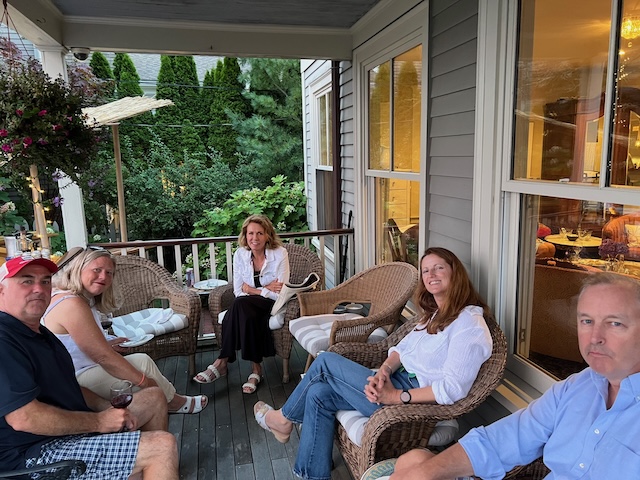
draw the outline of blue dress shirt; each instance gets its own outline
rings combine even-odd
[[[545,479],[640,479],[640,372],[623,379],[613,406],[607,410],[608,381],[589,367],[556,384],[526,408],[500,420],[489,426],[473,429],[459,441],[470,459],[476,475],[486,479],[501,479],[513,466],[527,464],[541,456],[551,472]]]

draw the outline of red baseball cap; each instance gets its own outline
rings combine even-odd
[[[15,257],[4,263],[0,268],[0,281],[2,281],[6,278],[10,278],[16,275],[24,268],[29,265],[41,265],[45,267],[53,274],[58,271],[57,265],[51,260],[44,258],[33,258]]]

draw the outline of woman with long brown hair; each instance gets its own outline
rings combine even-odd
[[[377,372],[330,352],[319,355],[309,370],[280,410],[274,410],[262,401],[254,406],[255,419],[264,429],[271,431],[281,443],[288,442],[294,423],[304,423],[297,456],[293,471],[300,478],[320,480],[331,478],[331,458],[336,415],[337,410],[357,410],[363,415],[370,416],[383,405],[417,403],[451,404],[467,395],[483,362],[492,354],[492,340],[484,317],[491,315],[490,310],[473,287],[464,267],[458,258],[449,250],[435,247],[427,249],[420,262],[422,281],[417,291],[417,302],[422,310],[422,317],[416,328],[404,337],[396,346],[389,349],[388,357]]]

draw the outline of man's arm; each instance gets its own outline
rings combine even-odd
[[[473,469],[470,461],[464,449],[457,443],[438,455],[436,455],[426,450],[413,450],[399,457],[394,473],[391,475],[390,480],[450,480],[458,477],[474,475]]]
[[[91,412],[78,412],[61,409],[38,401],[33,400],[27,404],[6,415],[5,420],[14,430],[27,432],[38,435],[57,436],[87,433],[111,433],[120,431],[124,427],[135,428],[135,420],[128,409],[117,409],[111,408],[97,413]]]

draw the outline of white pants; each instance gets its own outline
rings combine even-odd
[[[136,353],[122,357],[147,377],[154,380],[163,392],[169,403],[172,400],[176,392],[175,388],[162,374],[157,367],[155,363],[147,354],[140,353]],[[110,386],[119,379],[110,375],[99,364],[84,371],[77,376],[78,383],[83,387],[91,390],[99,396],[110,401]]]

